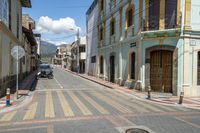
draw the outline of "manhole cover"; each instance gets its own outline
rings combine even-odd
[[[150,133],[147,131],[142,129],[134,128],[135,129],[130,129],[126,130],[126,133]]]

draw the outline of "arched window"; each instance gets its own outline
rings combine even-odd
[[[115,34],[115,19],[112,19],[110,23],[110,34],[111,36]]]
[[[104,64],[103,60],[103,56],[101,56],[100,59],[100,74],[103,74]]]
[[[127,28],[132,26],[134,23],[134,6],[129,6],[126,12],[126,26]]]
[[[198,55],[198,59],[197,64],[198,65],[197,68],[197,85],[200,85],[200,52],[199,50],[197,57]]]
[[[131,55],[131,79],[135,79],[135,54],[134,51]]]

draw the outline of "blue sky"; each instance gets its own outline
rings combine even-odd
[[[28,14],[36,21],[37,25],[37,32],[41,32],[43,40],[47,40],[51,42],[56,42],[54,43],[58,44],[62,42],[68,42],[74,41],[75,36],[69,37],[68,36],[75,34],[75,31],[71,31],[67,28],[72,26],[74,30],[78,27],[82,28],[81,29],[81,35],[83,36],[85,35],[86,27],[86,15],[85,15],[87,10],[93,1],[94,0],[31,0],[32,4],[32,8],[28,9],[24,8],[23,11],[24,14]],[[61,29],[61,27],[65,27],[65,30]],[[74,20],[75,22],[72,21]],[[59,26],[60,23],[60,28]],[[54,26],[51,25],[56,25]]]

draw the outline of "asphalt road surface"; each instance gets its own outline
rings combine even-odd
[[[34,92],[32,102],[28,105],[17,110],[0,115],[0,133],[120,133],[129,128],[136,127],[143,128],[158,133],[200,133],[200,112],[197,110],[187,109],[183,107],[179,106],[176,107],[160,105],[143,101],[133,97],[97,84],[67,72],[59,68],[54,68],[54,79],[40,79],[37,84],[36,89]]]

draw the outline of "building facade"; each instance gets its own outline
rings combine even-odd
[[[65,68],[70,69],[71,67],[71,45],[67,44],[64,44],[60,45],[57,49],[56,54],[53,60],[53,64],[58,65],[59,65],[63,68]]]
[[[97,76],[97,67],[98,49],[98,31],[98,0],[95,0],[92,4],[88,10],[86,14],[86,25],[87,29],[86,46],[86,72],[88,75]]]
[[[116,0],[98,0],[98,43],[98,55],[97,59],[98,69],[98,77],[111,82],[126,86],[129,88],[137,89],[144,91],[149,87],[151,87],[152,91],[159,92],[170,93],[174,95],[180,95],[181,91],[186,96],[200,96],[200,64],[200,48],[200,5],[200,1],[196,0]],[[92,37],[90,34],[88,38]]]
[[[75,72],[78,72],[78,68],[80,73],[85,73],[85,69],[86,55],[86,38],[84,37],[82,38],[80,38],[80,41],[79,46],[78,48],[77,41],[73,42],[71,45],[71,70]],[[78,53],[79,50],[79,55]]]
[[[31,8],[31,1],[29,0],[1,0],[0,3],[0,97],[4,95],[5,95],[6,88],[15,86],[16,80],[16,73],[17,75],[16,68],[16,63],[15,59],[11,56],[11,50],[14,46],[18,46],[17,45],[22,47],[26,50],[26,54],[27,54],[24,58],[20,60],[20,64],[19,74],[21,80],[24,77],[25,73],[29,72],[30,68],[25,68],[29,66],[30,58],[27,57],[29,57],[31,53],[30,52],[31,49],[28,41],[27,35],[23,32],[22,27],[22,7]],[[13,91],[15,90],[10,90]],[[27,62],[26,61],[27,58]]]

